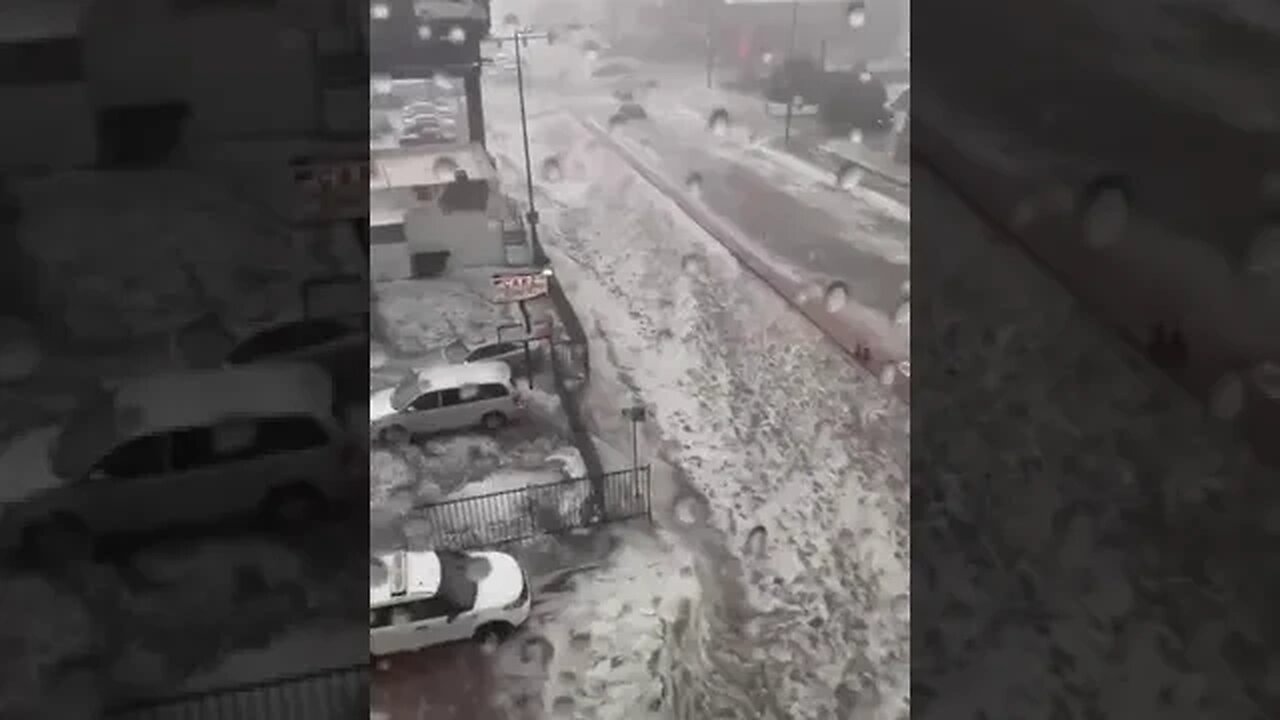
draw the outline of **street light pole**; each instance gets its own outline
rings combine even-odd
[[[796,64],[794,60],[797,30],[799,0],[792,0],[792,10],[790,24],[790,31],[787,54],[784,60],[784,68],[790,66],[786,84],[789,95],[786,100],[787,104],[784,125],[784,145],[789,148],[795,96]]]
[[[512,34],[515,51],[520,118],[525,166],[527,197],[529,208],[526,218],[529,225],[530,239],[532,245],[535,250],[540,247],[537,229],[538,215],[536,210],[530,151],[522,64],[521,43],[524,38],[519,30],[515,30]]]
[[[717,6],[721,0],[708,0],[708,12],[706,38],[706,89],[713,89],[713,74],[715,55],[715,36],[717,16]]]

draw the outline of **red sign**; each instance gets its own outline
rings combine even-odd
[[[534,299],[547,294],[549,285],[549,276],[541,272],[533,273],[512,273],[496,274],[492,276],[492,280],[495,292],[495,302],[516,302]]]

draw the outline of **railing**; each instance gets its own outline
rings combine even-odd
[[[410,513],[410,525],[421,530],[413,532],[413,541],[433,548],[461,550],[495,546],[651,515],[650,484],[650,467],[641,467],[608,473],[595,477],[581,478],[421,506]]]
[[[369,667],[363,664],[277,678],[258,683],[217,689],[136,702],[109,709],[105,714],[106,720],[364,720],[369,714]]]

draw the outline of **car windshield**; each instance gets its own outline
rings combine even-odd
[[[405,375],[394,388],[390,401],[392,408],[398,411],[404,410],[423,393],[416,373],[410,372]]]
[[[451,551],[440,551],[438,555],[441,566],[441,577],[438,595],[445,598],[455,607],[461,609],[470,609],[474,607],[478,590],[475,579],[476,575],[472,566],[476,559],[462,553]]]
[[[283,354],[327,343],[353,334],[353,330],[347,324],[335,319],[327,318],[314,320],[305,320],[267,329],[247,339],[228,354],[227,361],[233,363],[244,363],[267,357]]]
[[[509,343],[497,343],[489,345],[483,346],[472,351],[467,357],[467,361],[476,361],[494,357],[513,351],[515,346]]]

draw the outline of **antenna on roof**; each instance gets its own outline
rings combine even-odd
[[[390,570],[391,590],[391,596],[402,596],[406,594],[407,588],[406,553],[402,550],[396,552],[393,557]]]

